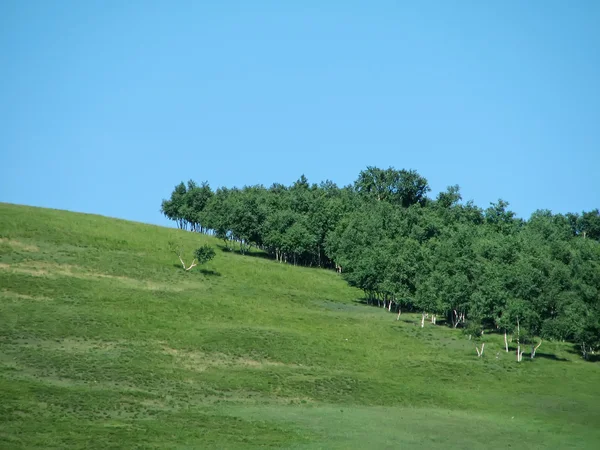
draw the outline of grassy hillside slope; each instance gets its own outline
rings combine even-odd
[[[584,362],[565,344],[543,342],[534,361],[515,362],[514,352],[503,353],[500,336],[487,336],[484,358],[477,358],[474,346],[459,331],[429,324],[420,329],[417,317],[405,315],[397,322],[394,315],[359,303],[360,293],[348,287],[335,272],[284,265],[256,256],[242,256],[218,250],[215,260],[188,273],[182,271],[176,256],[168,251],[168,240],[181,239],[190,254],[200,243],[219,244],[212,238],[181,231],[95,216],[4,204],[0,204],[0,448],[96,448],[225,449],[266,447],[306,449],[393,448],[597,448],[600,437],[600,363]]]

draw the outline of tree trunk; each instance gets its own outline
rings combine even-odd
[[[541,346],[542,342],[541,338],[540,341],[540,343],[536,346],[535,347],[532,343],[531,359],[534,359],[537,349]]]
[[[421,328],[424,328],[425,317],[425,313],[422,313]]]
[[[523,352],[521,351],[520,340],[520,326],[519,319],[517,316],[517,362],[521,362],[522,360]]]
[[[505,329],[504,336],[505,349],[508,354],[509,351],[507,339],[507,334]]]
[[[481,358],[483,354],[484,348],[485,343],[482,343],[481,349],[478,348],[476,344],[475,346],[477,353],[478,357],[480,357]]]
[[[520,362],[521,360],[520,341],[520,329],[519,320],[517,316],[517,355],[516,353],[517,358],[517,362]]]

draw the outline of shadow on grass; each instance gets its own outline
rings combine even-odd
[[[234,249],[226,247],[227,246],[217,244],[217,247],[223,252],[231,253],[244,256],[248,256],[253,257],[270,260],[274,260],[275,259],[265,252],[253,250],[243,253],[238,249]]]
[[[401,318],[397,320],[397,321],[409,324],[418,325],[420,324],[419,321],[415,320],[405,319],[406,318]]]
[[[200,269],[199,272],[205,275],[210,276],[215,276],[220,277],[221,275],[221,273],[213,270],[205,269]]]
[[[592,353],[588,352],[587,359],[587,360],[583,358],[583,357],[580,346],[575,344],[570,348],[566,351],[570,354],[578,356],[582,361],[585,361],[594,363],[596,362],[600,362],[600,353],[590,354]]]
[[[377,307],[381,309],[386,309],[387,312],[387,307],[383,308],[383,303],[376,300],[369,300],[365,297],[361,297],[354,300],[355,303],[357,303],[374,307]],[[413,312],[412,309],[403,309],[403,312]],[[390,311],[394,313],[394,310]]]
[[[210,276],[221,276],[221,273],[213,270],[201,268],[197,270],[197,271],[205,275]],[[183,271],[182,266],[179,264],[173,264],[173,267],[177,268]],[[194,272],[194,269],[190,270]]]
[[[217,248],[219,248],[222,252],[226,253],[230,253],[238,255],[263,259],[273,261],[275,261],[275,257],[261,250],[257,249],[251,249],[250,251],[243,253],[239,249],[233,248],[229,248],[221,244],[217,244]],[[333,267],[313,265],[304,265],[299,263],[294,266],[293,261],[289,261],[283,264],[291,266],[307,268],[312,269],[320,269],[329,270],[333,271]]]
[[[353,302],[359,304],[378,308],[384,310],[388,313],[397,315],[398,311],[396,305],[390,312],[387,307],[383,308],[383,303],[379,302],[379,304],[377,300],[369,300],[365,297],[361,297],[353,300]],[[408,323],[413,323],[420,322],[420,313],[416,308],[404,305],[402,308],[402,314],[419,314],[419,319],[403,319],[401,314],[400,322],[401,321]],[[436,326],[442,326],[451,327],[451,324],[448,319],[442,316],[436,315]],[[429,316],[425,319],[426,323],[431,323],[431,316]]]
[[[565,358],[559,357],[554,354],[544,353],[538,351],[535,355],[535,358],[542,358],[557,361],[565,362],[569,362],[569,360]],[[526,354],[525,352],[524,357]]]

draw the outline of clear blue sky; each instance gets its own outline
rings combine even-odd
[[[168,223],[159,215],[159,204],[182,179],[208,180],[213,187],[278,182],[289,184],[304,173],[312,183],[330,179],[341,185],[351,183],[366,165],[415,169],[429,180],[433,196],[450,184],[459,184],[464,198],[484,207],[502,197],[521,218],[542,207],[558,212],[589,210],[600,206],[600,1],[421,1],[407,2],[367,1],[239,2],[167,1],[35,1],[5,0],[0,3],[0,201],[81,211],[161,224]]]

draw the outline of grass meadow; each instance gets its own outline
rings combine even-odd
[[[600,362],[584,362],[570,343],[543,342],[534,360],[515,361],[514,347],[505,354],[501,335],[484,335],[485,355],[478,359],[473,341],[442,323],[419,326],[420,315],[403,314],[398,321],[395,314],[361,303],[362,292],[352,289],[333,271],[279,264],[256,252],[248,256],[222,251],[216,238],[194,233],[97,216],[0,203],[0,447],[8,449],[238,449],[269,448],[312,449],[483,448],[487,449],[598,448],[600,444]],[[179,241],[190,256],[201,243],[216,246],[216,259],[189,272],[183,271],[176,255],[168,251],[170,241]]]

